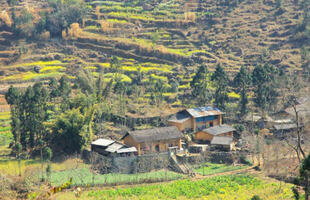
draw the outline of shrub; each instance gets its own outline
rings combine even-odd
[[[46,26],[45,28],[50,32],[52,36],[61,36],[63,30],[68,28],[72,24],[77,23],[81,23],[83,18],[86,14],[88,11],[87,7],[85,5],[82,1],[78,0],[68,0],[66,1],[49,1],[50,6],[54,8],[53,12],[49,15],[47,16],[46,21]]]
[[[80,36],[82,32],[82,30],[79,25],[78,23],[75,23],[71,24],[69,29],[68,30],[68,37],[72,37],[71,38]]]
[[[254,195],[251,199],[252,200],[261,200],[263,199],[258,196],[258,195]]]
[[[183,14],[185,15],[184,16],[185,20],[191,21],[194,22],[196,21],[196,14],[193,12],[187,12]]]
[[[7,0],[8,4],[11,6],[18,5],[16,4],[20,1],[18,0]]]

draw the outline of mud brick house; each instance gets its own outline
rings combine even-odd
[[[138,155],[140,155],[148,153],[152,153],[168,151],[169,147],[176,147],[180,150],[182,147],[181,139],[185,136],[179,131],[177,127],[173,126],[168,126],[170,127],[165,127],[149,129],[132,131],[128,131],[122,138],[122,140],[125,145],[134,147],[137,149]]]
[[[232,127],[226,124],[221,124],[223,125],[219,125],[207,128],[202,130],[195,133],[194,132],[194,137],[195,141],[198,141],[204,143],[208,143],[212,141],[215,136],[227,136],[233,138],[233,132],[236,131],[235,128]]]
[[[172,117],[168,120],[169,125],[177,127],[179,131],[183,131],[189,129],[195,132],[206,128],[222,124],[222,115],[225,114],[218,109],[219,108],[213,107],[200,107],[198,108],[185,109],[177,113]]]
[[[232,137],[224,136],[217,136],[213,137],[213,138],[211,142],[211,147],[217,149],[227,151],[231,151],[233,148],[233,139]]]

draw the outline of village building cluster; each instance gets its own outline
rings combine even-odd
[[[120,142],[107,139],[98,139],[91,144],[92,150],[103,155],[116,155],[120,156],[135,155],[140,155],[152,153],[157,153],[170,151],[181,152],[185,152],[192,149],[193,152],[200,152],[209,149],[215,150],[216,149],[227,151],[233,150],[235,141],[234,136],[235,128],[227,124],[223,124],[223,117],[224,113],[216,107],[207,107],[203,107],[187,109],[178,112],[168,120],[168,126],[149,129],[131,131],[127,131],[125,135],[120,140]],[[184,136],[185,133],[192,133],[193,137],[192,141]]]

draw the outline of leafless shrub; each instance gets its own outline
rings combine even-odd
[[[68,37],[72,38],[76,37],[81,36],[82,32],[82,30],[79,25],[78,23],[75,23],[71,24],[69,29],[68,30]]]
[[[113,23],[108,22],[104,20],[101,20],[100,24],[101,24],[102,31],[105,33],[108,33],[112,31],[113,27]]]
[[[184,14],[184,18],[185,20],[195,22],[196,20],[196,14],[193,12],[185,12]]]

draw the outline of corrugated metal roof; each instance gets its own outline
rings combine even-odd
[[[201,131],[206,132],[213,135],[217,135],[230,132],[235,131],[236,131],[236,129],[226,124],[221,124],[223,125],[214,126],[203,130]]]
[[[221,110],[215,107],[207,106],[209,107],[202,107],[187,109],[186,110],[191,116],[195,118],[200,117],[216,115],[224,114]]]
[[[127,148],[122,148],[116,151],[118,153],[126,153],[137,152],[137,151],[136,147],[131,147]]]
[[[214,136],[211,142],[211,145],[228,145],[232,144],[233,140],[233,138],[232,137],[222,136]]]
[[[92,145],[103,146],[105,147],[110,145],[111,144],[115,142],[115,141],[107,139],[103,139],[102,138],[98,139],[91,143]]]
[[[164,127],[149,129],[133,131],[128,131],[127,133],[122,139],[129,135],[137,142],[139,143],[142,142],[148,142],[164,140],[177,139],[183,138],[184,137],[182,133],[174,126],[170,126],[168,127]]]
[[[113,153],[122,148],[123,147],[125,146],[123,145],[118,143],[114,143],[111,145],[106,149],[105,150],[105,151]]]

